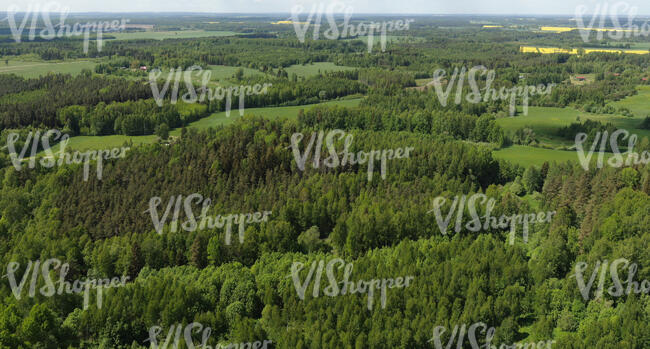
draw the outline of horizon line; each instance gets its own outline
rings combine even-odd
[[[175,14],[212,15],[254,15],[258,16],[271,15],[292,15],[292,12],[213,12],[179,11],[173,11],[168,11],[79,11],[77,12],[69,11],[68,14],[154,14]],[[410,13],[406,12],[390,13],[366,13],[361,12],[353,14],[353,17],[359,15],[391,16],[404,15],[424,17],[429,16],[498,16],[521,17],[547,17],[551,16],[562,17],[575,17],[575,14],[550,14],[546,13],[532,14],[531,13],[525,14],[491,13]],[[636,14],[640,17],[650,17],[650,14]],[[62,11],[48,11],[47,13],[59,14]],[[334,15],[344,15],[344,12],[333,12]],[[19,11],[15,14],[32,13],[25,11]],[[597,13],[586,13],[583,15],[600,15]],[[629,16],[625,15],[617,16],[624,18]],[[8,13],[8,11],[0,11],[0,13]],[[611,13],[605,16],[611,18]],[[44,11],[39,11],[39,13],[44,13]]]

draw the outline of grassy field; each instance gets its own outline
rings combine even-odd
[[[298,114],[301,109],[308,110],[316,105],[308,105],[306,106],[272,107],[264,108],[252,108],[244,110],[244,116],[251,115],[259,116],[267,118],[282,118],[293,119],[297,118]],[[237,106],[233,106],[230,117],[226,117],[226,112],[215,113],[205,118],[199,120],[190,124],[187,128],[205,129],[221,125],[233,124],[237,119],[241,118]],[[331,101],[319,104],[317,105],[336,105],[346,107],[354,107],[359,105],[361,98],[357,99],[351,99]],[[180,128],[169,133],[174,137],[180,135]]]
[[[636,50],[650,50],[650,42],[629,42],[630,46],[631,44],[630,48]]]
[[[210,82],[209,86],[229,86],[234,84],[226,79],[231,79],[240,67],[217,65],[211,65],[203,71],[211,71]],[[255,69],[241,67],[244,72],[244,77],[264,76],[267,74]],[[196,83],[201,83],[203,79],[203,76],[198,69],[191,74],[192,81]],[[160,77],[163,79],[167,79],[170,70],[166,69],[162,71]],[[182,75],[181,80],[185,78]]]
[[[108,149],[121,146],[126,142],[131,142],[135,145],[156,143],[158,139],[156,135],[138,136],[110,135],[108,136],[78,136],[70,138],[67,148],[82,151],[89,150]],[[245,109],[245,115],[254,115],[269,118],[283,118],[296,119],[300,109],[310,109],[316,105],[308,105],[306,106],[277,107],[261,108],[255,108]],[[232,109],[229,119],[224,112],[215,113],[207,117],[190,124],[187,128],[193,128],[201,130],[220,125],[232,124],[236,120],[240,118],[238,109]],[[352,99],[332,101],[319,104],[317,105],[337,105],[347,107],[352,107],[356,106],[360,103],[361,98]],[[181,129],[175,129],[170,132],[170,136],[180,136]],[[53,152],[59,151],[59,144],[52,147]],[[42,156],[42,152],[37,155]]]
[[[193,30],[183,30],[181,31],[143,31],[135,32],[115,33],[105,34],[116,37],[112,40],[150,39],[161,40],[165,39],[184,38],[218,37],[237,35],[239,33],[227,31],[215,31]]]
[[[637,88],[639,94],[632,96],[628,97],[620,101],[614,102],[612,104],[617,107],[625,107],[634,113],[635,117],[640,118],[645,118],[646,116],[650,116],[650,86],[644,85]]]
[[[576,150],[558,150],[518,145],[513,145],[509,147],[493,151],[492,153],[495,158],[504,160],[518,164],[525,168],[532,166],[540,166],[545,162],[553,163],[551,162],[563,163],[568,161],[578,163],[580,161],[578,153]],[[591,166],[596,166],[599,153],[595,152],[592,157],[591,161],[593,165]],[[604,161],[605,161],[611,157],[611,153],[604,153]],[[606,161],[603,165],[607,166]]]
[[[419,79],[415,79],[416,83],[416,86],[423,86],[432,81],[434,79],[432,78],[423,78]]]
[[[639,86],[639,94],[611,103],[616,107],[625,107],[629,109],[636,115],[632,118],[606,114],[594,114],[581,112],[570,108],[558,108],[530,107],[527,117],[522,115],[511,118],[503,118],[497,119],[497,123],[508,133],[523,127],[528,127],[533,129],[539,142],[555,147],[565,147],[574,145],[574,141],[561,139],[554,135],[557,129],[574,123],[579,116],[582,123],[587,119],[595,120],[605,123],[610,122],[619,128],[626,129],[629,133],[637,134],[639,138],[650,137],[650,131],[637,128],[645,116],[650,113],[650,86]],[[516,145],[507,148],[494,151],[494,156],[501,159],[508,160],[523,166],[540,165],[545,161],[578,161],[577,152]]]
[[[76,150],[80,151],[118,148],[122,146],[126,143],[131,142],[135,145],[148,144],[156,142],[158,137],[154,135],[139,136],[109,135],[107,136],[80,136],[72,137],[67,145],[66,150]],[[60,147],[60,143],[52,147],[53,152],[58,152]],[[39,156],[45,153],[42,152],[36,155]]]
[[[222,81],[226,79],[231,78],[237,71],[240,67],[229,66],[217,65],[210,65],[209,67],[212,73],[211,80]],[[267,75],[259,70],[248,68],[242,68],[244,71],[244,77],[261,76]]]
[[[509,147],[493,151],[493,154],[495,158],[509,161],[520,165],[524,167],[528,167],[532,165],[537,166],[541,166],[545,161],[554,162],[578,161],[578,154],[574,151],[568,151],[556,150],[533,147],[517,145],[514,145]]]
[[[571,123],[576,122],[576,118],[580,113],[575,109],[565,108],[529,107],[528,116],[520,115],[513,117],[497,118],[497,124],[503,128],[506,133],[511,133],[521,128],[530,128],[534,130],[539,142],[557,146],[571,143],[567,141],[562,142],[557,139],[553,135],[558,128],[570,125]]]
[[[606,114],[594,114],[581,112],[574,109],[566,108],[529,107],[529,112],[527,116],[522,115],[497,119],[497,123],[508,133],[516,131],[518,129],[525,127],[533,129],[539,142],[555,147],[566,146],[573,145],[574,141],[557,138],[554,134],[558,128],[568,126],[572,123],[578,122],[576,118],[580,117],[580,122],[590,119],[606,123],[610,122],[617,127],[625,129],[632,133],[637,134],[640,138],[645,137],[650,137],[650,131],[637,128],[644,118],[638,117],[632,118]],[[619,103],[632,106],[642,111],[645,100],[646,112],[650,107],[650,98],[646,97],[640,97],[630,101],[633,97],[629,97]],[[646,92],[650,94],[650,89]]]
[[[333,63],[329,62],[317,62],[313,63],[304,65],[293,65],[284,69],[290,75],[295,74],[299,77],[308,77],[318,75],[319,71],[322,73],[328,72],[354,70],[358,68],[343,66],[339,66]]]
[[[93,70],[97,63],[89,60],[62,61],[33,61],[9,59],[8,64],[5,64],[4,59],[0,63],[0,73],[13,73],[28,78],[32,78],[44,75],[50,72],[54,72],[74,74],[79,74],[84,69],[88,69]]]

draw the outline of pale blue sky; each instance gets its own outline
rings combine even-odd
[[[646,15],[650,14],[650,2],[646,0],[612,1],[578,0],[398,0],[346,0],[341,2],[353,9],[353,13],[378,13],[395,14],[399,13],[418,14],[554,14],[574,15],[576,11],[576,6],[585,5],[589,12],[595,12],[598,4],[602,5],[608,3],[610,7],[615,4],[620,3],[637,8],[637,13]],[[90,11],[111,12],[193,12],[226,13],[289,13],[294,5],[302,4],[309,10],[313,4],[322,3],[326,5],[335,1],[328,0],[170,0],[58,0],[54,2],[70,8],[70,12],[86,12]],[[12,0],[0,0],[0,11],[4,11],[12,4],[16,5],[22,10],[26,10],[29,3],[38,3],[42,6],[52,1]],[[626,16],[629,12],[622,6],[618,14]]]

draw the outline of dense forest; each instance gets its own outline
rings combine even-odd
[[[291,26],[269,25],[269,17],[187,17],[138,18],[139,23],[155,22],[161,30],[228,30],[238,36],[120,40],[108,33],[102,50],[84,54],[79,38],[25,41],[0,40],[0,54],[5,60],[36,56],[43,62],[82,58],[98,60],[93,69],[28,76],[0,72],[0,348],[154,348],[150,330],[158,325],[160,345],[171,329],[198,323],[211,329],[206,345],[271,341],[268,348],[431,348],[436,326],[447,328],[439,340],[448,348],[471,348],[452,328],[479,323],[495,329],[489,341],[483,332],[477,339],[481,347],[554,340],[552,348],[650,348],[650,283],[650,223],[650,170],[643,164],[583,168],[570,144],[583,132],[589,145],[603,134],[625,129],[641,130],[635,152],[650,151],[648,135],[650,111],[620,102],[644,96],[650,56],[599,52],[581,55],[522,53],[519,44],[584,47],[577,32],[552,34],[522,29],[491,30],[465,17],[421,17],[402,35],[417,39],[389,41],[387,50],[369,52],[363,39],[298,41]],[[98,150],[129,146],[124,157],[102,160],[103,176],[84,179],[84,163],[17,168],[7,150],[12,134],[19,134],[11,149],[31,149],[28,135],[53,129],[69,136],[75,150]],[[480,90],[555,84],[549,93],[529,97],[530,113],[551,110],[576,112],[562,123],[542,127],[518,121],[527,116],[519,99],[514,117],[509,116],[509,99],[461,99],[444,104],[433,84],[465,97],[473,92],[471,85],[452,85],[453,70],[479,66],[494,71],[494,82],[485,74],[475,76]],[[169,92],[158,105],[151,84],[163,85],[170,69],[234,67],[205,86],[198,80],[179,82],[179,97],[192,89],[270,84],[266,93],[232,96],[232,100],[173,101]],[[368,177],[368,164],[337,161],[340,166],[299,166],[291,145],[297,134],[306,135],[299,145],[311,165],[332,155],[323,139],[310,156],[309,136],[335,131],[346,136],[332,140],[336,149],[354,153],[411,147],[411,152]],[[334,296],[327,287],[331,272],[337,280],[407,279],[405,287],[360,291]],[[572,161],[516,162],[495,155],[507,149],[546,150],[553,141]],[[536,212],[553,212],[553,216],[517,231],[494,223],[474,230],[472,217],[509,217]],[[124,284],[97,292],[75,292],[75,279],[124,279]],[[188,230],[185,223],[228,214],[241,220]],[[197,193],[211,205],[186,201],[184,209],[173,211],[173,199]],[[454,197],[470,198],[478,193],[495,204],[457,205]],[[450,228],[443,231],[433,206],[444,197],[442,209]],[[268,212],[260,223],[242,224],[244,213]],[[334,261],[341,267],[313,274],[309,267]],[[629,262],[618,268],[622,289],[609,274],[623,258]],[[514,18],[486,18],[507,26],[518,22]],[[157,81],[140,67],[163,70]],[[37,160],[43,161],[43,144],[34,143]],[[240,97],[246,109],[260,108],[239,117]],[[151,212],[152,197],[162,201],[159,211]],[[589,76],[589,83],[573,83],[577,74]],[[432,80],[438,69],[447,71],[444,80]],[[348,69],[320,69],[324,63]],[[189,348],[183,340],[168,348]],[[192,332],[193,343],[201,343],[200,333]],[[62,292],[65,282],[72,284],[73,292]],[[234,115],[225,121],[229,104]],[[591,288],[581,287],[582,275]],[[603,143],[609,157],[614,149]],[[548,25],[564,25],[547,18]]]
[[[566,333],[558,342],[612,347],[628,342],[631,348],[648,344],[647,297],[585,302],[570,275],[573,263],[620,255],[647,265],[647,234],[644,225],[650,174],[641,167],[584,172],[578,165],[546,165],[542,177],[523,176],[522,169],[498,163],[485,150],[450,139],[386,130],[379,139],[373,131],[353,131],[361,149],[389,144],[410,144],[415,150],[412,157],[391,170],[387,180],[364,181],[364,173],[353,167],[330,171],[298,171],[286,149],[289,134],[306,124],[255,119],[203,133],[189,131],[172,147],[157,145],[141,148],[109,166],[104,180],[81,181],[81,167],[46,172],[5,169],[2,184],[2,235],[5,260],[26,264],[29,260],[57,258],[71,262],[70,278],[86,275],[109,277],[128,275],[135,281],[122,288],[106,291],[103,308],[80,311],[81,297],[3,299],[3,341],[7,347],[39,343],[46,347],[83,346],[85,342],[109,346],[130,346],[146,338],[146,324],[159,322],[162,326],[199,321],[212,327],[215,338],[239,341],[272,338],[282,347],[422,347],[430,337],[431,324],[486,322],[497,327],[502,341],[519,339],[521,327],[529,327],[532,339],[550,338],[555,328]],[[538,196],[544,208],[559,212],[551,224],[535,225],[530,243],[506,244],[507,229],[476,234],[465,230],[443,238],[429,210],[429,201],[442,193],[475,193],[497,198],[497,213],[529,212],[530,206],[521,196],[528,192]],[[415,275],[414,287],[389,294],[388,308],[376,313],[366,311],[362,297],[316,298],[299,302],[287,276],[293,260],[332,259],[338,255],[353,263],[359,279],[396,275]],[[148,197],[178,194],[196,192],[216,198],[214,212],[272,210],[268,224],[247,227],[244,244],[225,245],[222,228],[191,233],[166,231],[161,235],[156,234],[145,212]],[[612,325],[611,316],[635,322],[634,328]],[[399,324],[400,331],[381,330]],[[608,334],[594,338],[594,330]],[[648,274],[641,268],[639,278]],[[11,294],[7,284],[2,291]]]

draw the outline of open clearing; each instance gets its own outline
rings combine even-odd
[[[594,83],[595,81],[596,74],[572,74],[570,77],[570,83],[573,85],[584,85]],[[578,79],[578,77],[580,77],[584,79],[582,80]]]
[[[214,83],[213,85],[229,86],[234,84],[227,80],[232,78],[239,69],[243,69],[244,77],[266,76],[266,74],[258,70],[249,68],[232,66],[216,65],[209,65],[207,69],[202,70],[211,72],[210,78],[210,82]],[[201,83],[203,79],[203,76],[200,70],[194,70],[190,76],[195,83]],[[163,69],[160,78],[165,79],[169,76],[170,69]]]
[[[638,94],[633,96],[628,97],[620,101],[615,102],[611,103],[616,107],[623,107],[627,108],[634,114],[636,118],[645,118],[646,116],[650,116],[650,86],[646,85],[637,87]]]
[[[518,145],[512,145],[512,146],[494,151],[492,152],[495,158],[509,161],[520,165],[524,167],[528,167],[532,165],[536,166],[540,166],[545,162],[553,163],[554,162],[578,161],[578,154],[574,151],[565,151]]]
[[[650,50],[650,42],[627,42],[630,44],[630,48],[632,49],[639,50]]]
[[[67,150],[77,150],[81,151],[118,148],[122,146],[126,143],[131,142],[135,145],[147,144],[154,143],[158,137],[154,135],[140,136],[108,135],[104,136],[81,136],[71,137],[66,149]],[[60,144],[52,146],[52,151],[55,153],[59,151]],[[37,154],[40,156],[43,152]]]
[[[583,123],[587,118],[605,123],[610,122],[619,128],[625,129],[632,134],[636,134],[639,138],[650,137],[650,130],[637,129],[646,115],[650,114],[650,86],[639,86],[637,95],[631,96],[617,102],[611,103],[616,107],[626,107],[634,113],[634,118],[607,114],[594,114],[581,112],[577,110],[569,108],[529,107],[529,112],[527,116],[522,115],[511,118],[503,118],[497,119],[497,123],[508,133],[523,127],[528,127],[533,129],[539,142],[545,144],[556,147],[567,147],[575,145],[574,141],[559,138],[554,134],[558,128],[567,126],[577,121],[578,116]],[[507,160],[525,166],[535,165],[539,166],[546,161],[551,162],[578,161],[577,151],[570,151],[518,145],[514,145],[507,148],[493,151],[493,155],[497,158]]]
[[[318,104],[310,105],[293,106],[283,107],[249,108],[244,110],[244,116],[253,115],[268,118],[279,118],[296,119],[301,109],[307,110],[312,108],[317,105],[336,105],[346,107],[355,107],[359,105],[361,98],[356,99],[350,99],[330,101]],[[237,119],[241,118],[237,106],[233,106],[229,117],[226,117],[226,112],[221,112],[215,113],[205,118],[199,120],[188,125],[188,128],[205,129],[221,125],[233,124]],[[180,135],[180,129],[176,129],[169,134],[175,136]]]
[[[80,151],[91,150],[108,149],[121,146],[126,143],[131,142],[135,145],[156,143],[158,139],[157,135],[136,136],[114,135],[107,136],[81,136],[71,137],[67,147],[68,151],[71,149]],[[319,104],[298,106],[282,107],[253,108],[245,109],[244,115],[254,115],[269,118],[283,117],[290,119],[296,119],[301,109],[307,110],[317,105],[337,105],[347,107],[355,107],[360,103],[361,98],[353,99],[331,101]],[[225,125],[234,123],[237,119],[241,118],[238,109],[233,109],[229,118],[227,117],[225,112],[218,112],[190,124],[186,127],[202,130],[220,125]],[[170,136],[180,136],[181,129],[177,128],[170,132]],[[52,152],[56,152],[60,149],[58,144],[52,147]],[[37,155],[41,156],[43,152]]]
[[[228,66],[218,65],[210,65],[209,67],[212,74],[210,80],[223,81],[232,77],[241,67]],[[244,77],[265,76],[266,74],[258,70],[249,68],[241,68],[244,72]]]
[[[586,113],[570,108],[529,107],[529,112],[527,116],[522,115],[497,119],[497,123],[508,133],[512,133],[518,129],[526,127],[533,129],[539,142],[555,147],[570,146],[575,143],[570,140],[562,139],[556,136],[557,129],[568,126],[573,123],[578,122],[578,116],[580,121],[583,122],[587,119],[598,121],[605,123],[610,122],[617,127],[625,129],[632,133],[637,134],[640,138],[645,137],[650,137],[650,131],[637,128],[644,119],[638,115],[633,118],[615,115]],[[629,97],[622,101],[614,103],[617,107],[630,105],[629,109],[643,110],[643,104],[646,111],[650,110],[650,98],[646,97],[639,97],[629,102],[629,99],[637,96]],[[646,92],[650,95],[650,89]]]
[[[342,71],[346,71],[358,69],[357,68],[345,66],[339,66],[333,63],[329,62],[318,62],[304,65],[293,65],[284,69],[290,75],[295,74],[299,77],[305,77],[316,76],[320,73]]]
[[[579,163],[579,156],[576,150],[557,150],[518,145],[513,145],[509,147],[493,151],[492,153],[495,158],[504,160],[523,166],[521,167],[540,166],[545,162],[551,163],[556,162],[558,163],[571,162]],[[596,151],[591,160],[592,166],[597,166],[598,154]],[[611,153],[605,153],[603,158],[606,162],[612,155]]]
[[[79,74],[84,69],[89,69],[92,71],[97,63],[92,61],[86,60],[64,61],[30,61],[9,59],[8,65],[7,63],[6,65],[3,58],[0,62],[0,73],[11,74],[11,73],[28,78],[33,78],[53,72],[60,73]]]

